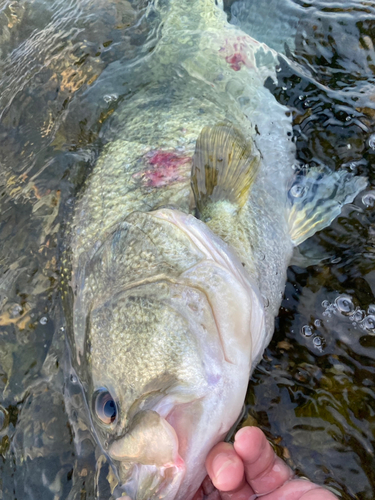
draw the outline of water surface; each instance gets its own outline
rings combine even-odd
[[[0,7],[0,321],[0,499],[39,499],[92,498],[96,490],[101,498],[109,498],[109,490],[99,486],[94,472],[97,464],[88,438],[77,455],[64,404],[63,389],[70,391],[73,410],[82,403],[74,380],[65,380],[62,372],[64,344],[64,319],[61,311],[59,285],[64,241],[75,200],[104,144],[111,139],[116,120],[110,121],[120,103],[130,99],[147,81],[147,75],[136,79],[134,70],[150,57],[160,34],[160,21],[149,2],[118,0],[3,1]],[[369,177],[369,188],[346,207],[332,225],[303,244],[294,256],[273,340],[250,381],[245,422],[258,424],[274,442],[278,452],[305,477],[330,486],[346,499],[373,499],[375,488],[375,393],[374,389],[375,353],[375,221],[374,208],[375,108],[374,71],[375,7],[371,2],[349,1],[344,2],[275,0],[240,0],[224,4],[230,20],[254,37],[282,53],[277,83],[268,80],[267,87],[293,113],[295,142],[297,149],[296,172],[303,171],[303,166],[325,165],[333,170],[343,169]]]

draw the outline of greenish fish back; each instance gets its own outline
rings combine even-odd
[[[344,204],[351,203],[358,194],[367,187],[367,178],[356,176],[346,171],[330,172],[318,167],[316,168],[311,168],[303,175],[299,176],[289,192],[291,203],[289,215],[289,229],[291,238],[294,245],[297,246],[317,232],[328,226],[339,215]]]
[[[213,126],[207,126],[203,128],[197,140],[193,160],[191,180],[197,210],[201,214],[208,205],[223,200],[228,201],[236,205],[240,208],[244,206],[259,168],[260,160],[259,154],[253,143],[245,138],[240,131],[230,124],[218,124]]]

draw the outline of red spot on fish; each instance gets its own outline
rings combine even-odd
[[[219,52],[222,52],[224,57],[226,61],[231,67],[234,71],[238,71],[244,66],[248,68],[252,68],[255,66],[254,59],[254,52],[253,45],[258,45],[251,37],[247,36],[239,36],[232,39],[226,39],[224,46],[220,48]]]
[[[225,58],[228,63],[230,64],[231,68],[235,71],[239,71],[241,68],[245,63],[245,61],[242,55],[243,54],[237,53],[234,54]]]
[[[148,187],[161,187],[176,182],[184,180],[186,176],[184,174],[182,167],[190,163],[192,157],[184,156],[174,151],[155,150],[148,153],[145,156],[146,161],[149,168],[135,175],[135,177],[142,177],[143,180]]]

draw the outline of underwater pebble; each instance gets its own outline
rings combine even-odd
[[[309,337],[313,334],[311,327],[309,325],[305,325],[301,327],[301,332],[304,336]]]

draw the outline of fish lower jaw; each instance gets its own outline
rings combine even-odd
[[[157,467],[153,465],[143,465],[137,464],[130,466],[122,461],[119,466],[119,474],[122,485],[117,487],[115,493],[116,497],[119,498],[125,494],[132,500],[173,500],[175,499],[185,474],[185,464],[182,458],[179,456],[175,463],[171,465],[167,464],[162,467]]]

